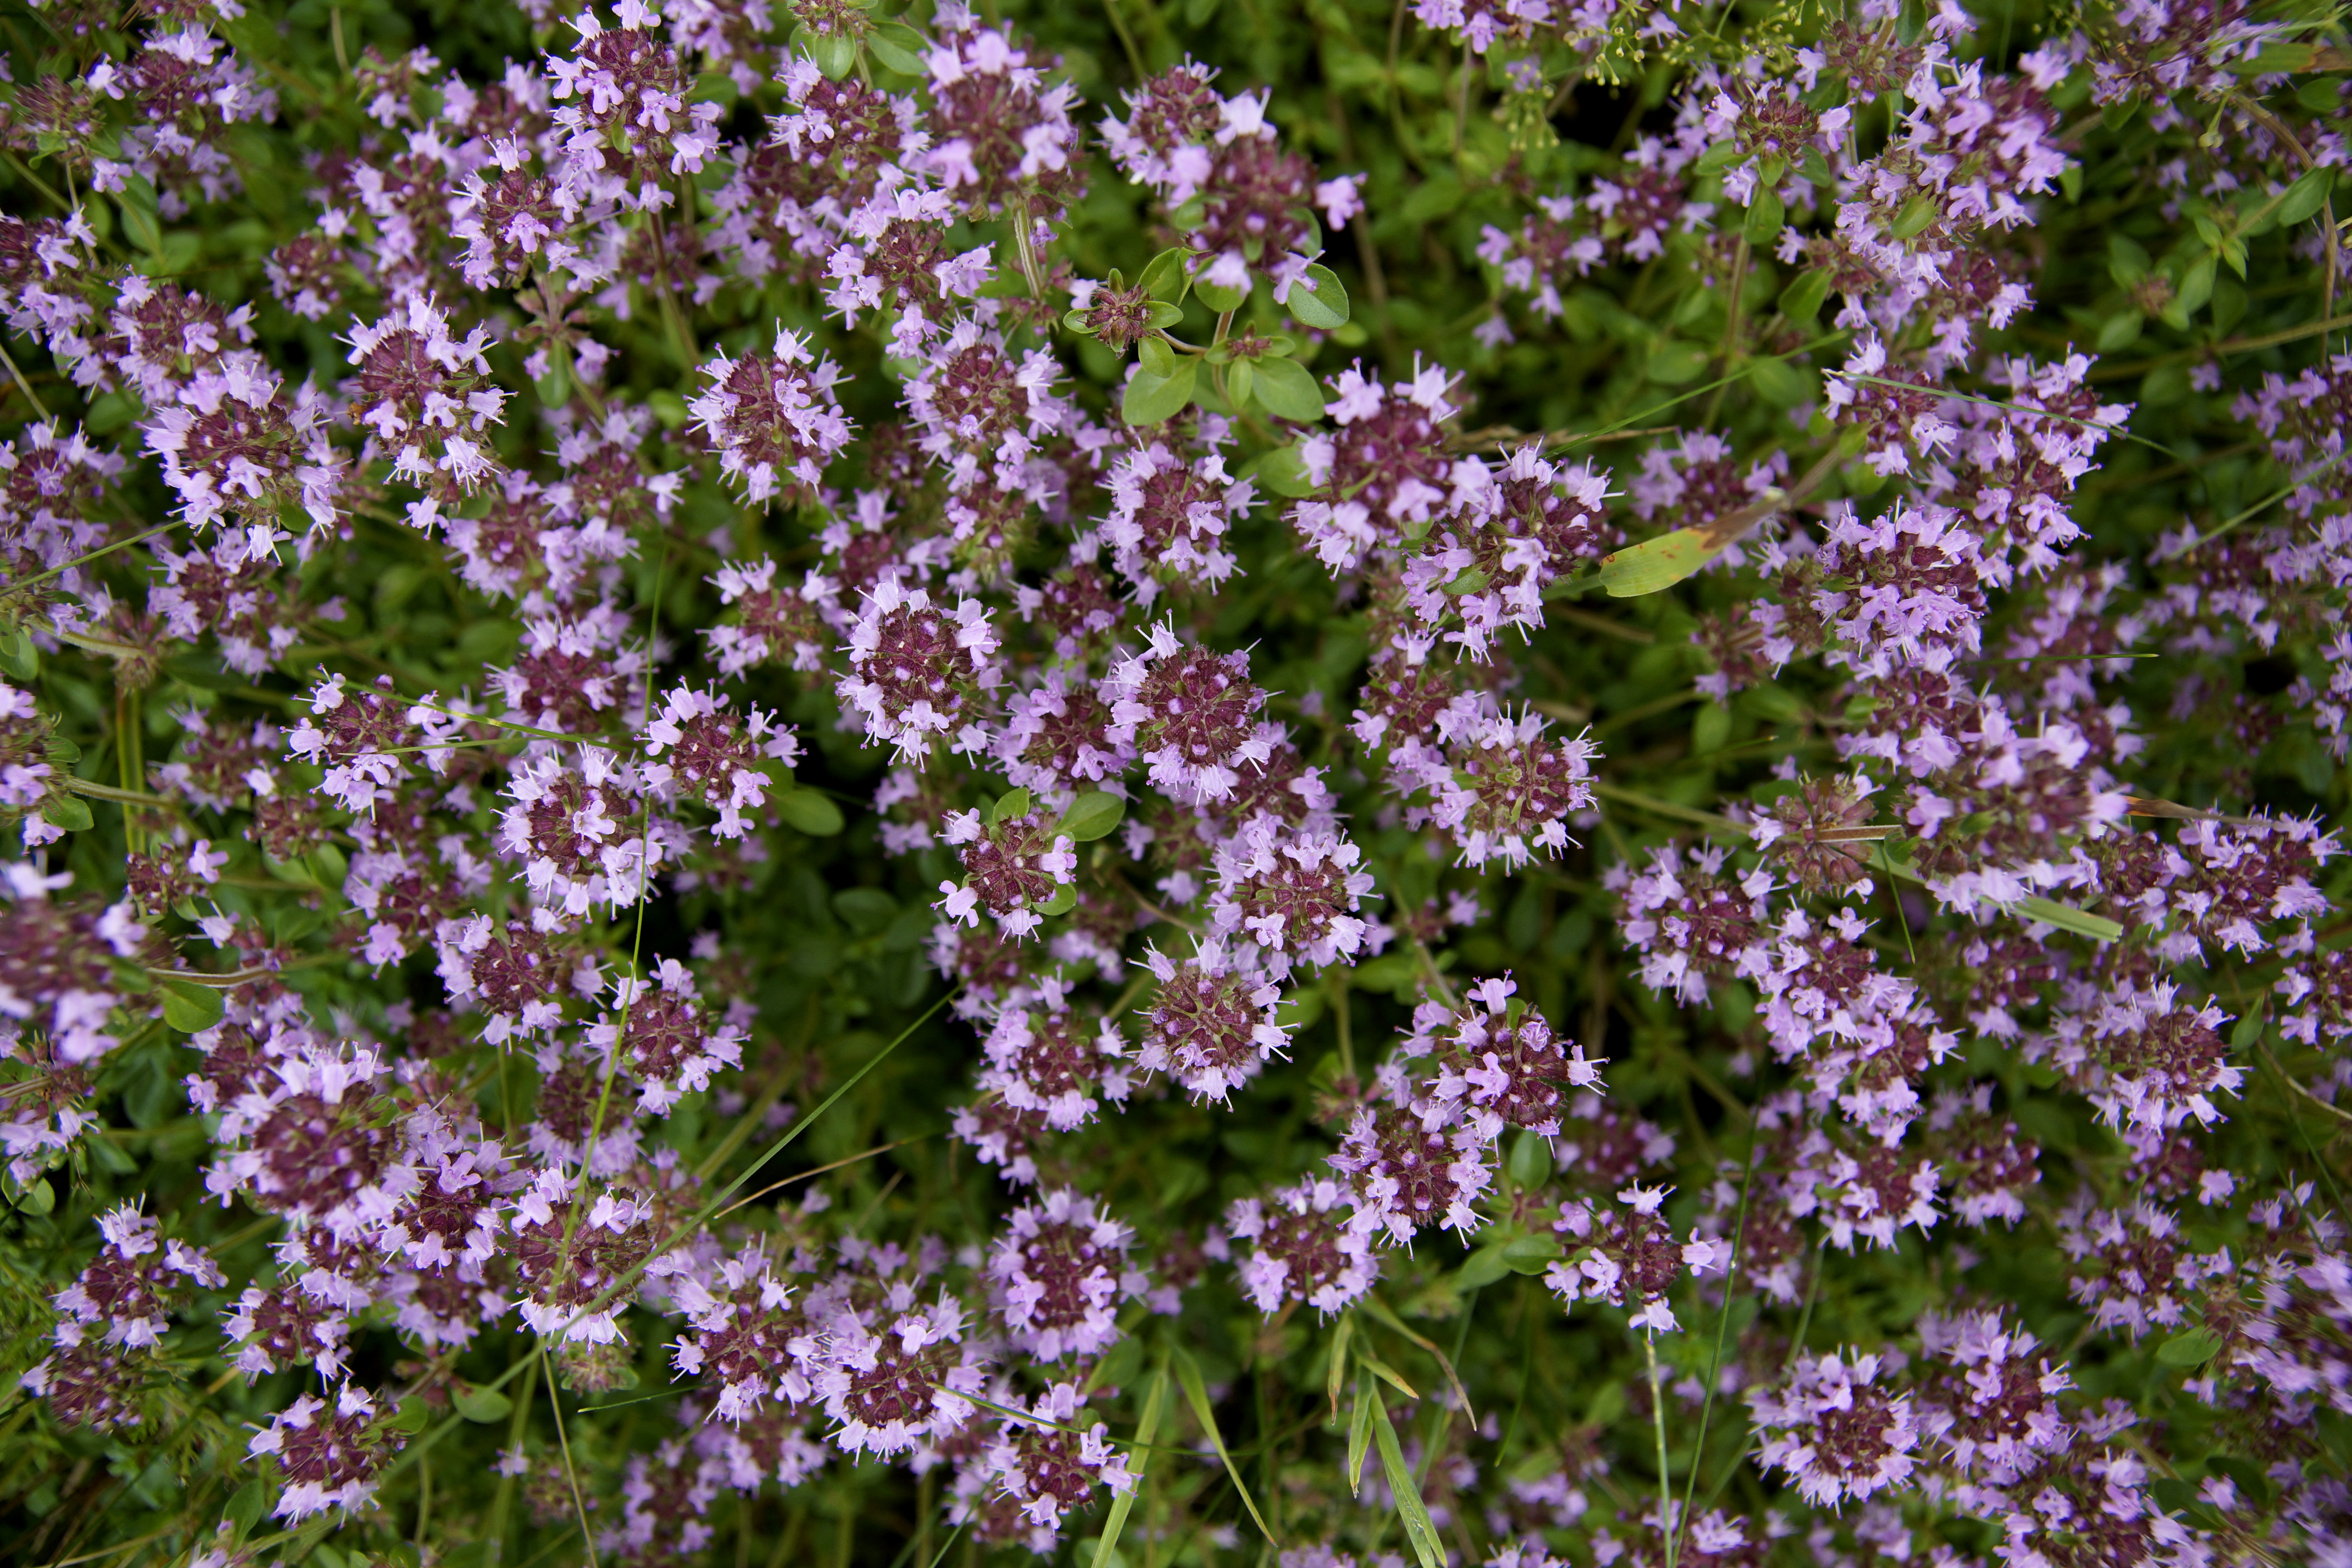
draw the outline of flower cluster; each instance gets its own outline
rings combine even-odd
[[[2352,1275],[2345,1233],[2352,788],[2352,357],[2338,352],[2352,110],[2340,17],[2173,0],[2011,16],[1951,0],[1709,12],[1592,0],[1279,0],[1103,8],[713,0],[440,8],[417,40],[382,7],[51,0],[0,42],[0,1340],[16,1380],[0,1553],[28,1562],[568,1562],[1219,1560],[1264,1548],[1281,1565],[2074,1567],[2351,1562]]]

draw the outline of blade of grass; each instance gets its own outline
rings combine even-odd
[[[1348,1472],[1351,1495],[1360,1495],[1363,1466],[1370,1439],[1371,1426],[1371,1407],[1377,1396],[1371,1386],[1369,1374],[1360,1374],[1356,1396],[1351,1413],[1348,1457]]]
[[[1755,1142],[1751,1138],[1732,1235],[1732,1253],[1726,1277],[1724,1301],[1710,1361],[1706,1385],[1693,1449],[1693,1459],[1683,1501],[1682,1517],[1675,1531],[1678,1541],[1688,1529],[1700,1467],[1703,1463],[1711,1412],[1721,1373],[1726,1341],[1743,1261],[1745,1218],[1748,1209],[1755,1167]]]
[[[1375,1295],[1368,1294],[1364,1300],[1365,1307],[1386,1325],[1431,1355],[1439,1364],[1461,1402],[1463,1409],[1475,1428],[1477,1422],[1475,1408],[1457,1373],[1453,1360],[1433,1342],[1411,1329],[1391,1308]]]
[[[1674,1568],[1679,1537],[1675,1525],[1660,1373],[1654,1349],[1654,1331],[1644,1330],[1643,1340],[1652,1405],[1658,1474],[1660,1530],[1665,1543],[1665,1568]]]
[[[1150,1447],[1156,1437],[1158,1425],[1168,1385],[1168,1367],[1164,1359],[1148,1387],[1142,1414],[1138,1426],[1136,1456],[1129,1469],[1133,1484],[1113,1500],[1093,1560],[1093,1568],[1108,1568],[1125,1523],[1141,1489]]]
[[[561,1409],[561,1397],[556,1388],[551,1367],[548,1366],[543,1340],[538,1353],[549,1387],[551,1410],[554,1417],[565,1476],[575,1505],[591,1568],[596,1568],[597,1554],[593,1533],[573,1463]]]
[[[509,1561],[509,1533],[516,1477],[502,1467],[492,1506],[486,1560],[494,1568]],[[520,1452],[529,1420],[530,1407],[537,1389],[539,1359],[525,1358],[526,1378],[521,1394],[514,1403],[508,1431],[508,1450]]]
[[[1396,1432],[1376,1392],[1370,1401],[1372,1430],[1401,1522],[1422,1568],[1444,1568],[1447,1557],[1410,1467],[1405,1463]]]
[[[1172,1352],[1173,1367],[1180,1384],[1193,1412],[1212,1443],[1250,1516],[1275,1550],[1281,1551],[1280,1543],[1268,1525],[1234,1461],[1215,1419],[1198,1364],[1188,1352],[1178,1346]]]
[[[1395,1388],[1406,1397],[1418,1402],[1422,1396],[1401,1374],[1368,1351],[1360,1353],[1362,1363],[1366,1368]]]
[[[1346,1377],[1347,1358],[1354,1325],[1353,1312],[1342,1312],[1334,1338],[1327,1378],[1327,1391],[1332,1419],[1338,1419],[1339,1394]]]

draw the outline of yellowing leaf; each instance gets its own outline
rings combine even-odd
[[[1683,529],[1627,548],[1602,558],[1599,581],[1612,597],[1633,597],[1659,592],[1696,574],[1719,552],[1720,547],[1711,543],[1706,529]]]

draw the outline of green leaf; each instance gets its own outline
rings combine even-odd
[[[2107,317],[2102,324],[2096,339],[2096,346],[2102,353],[2112,353],[2127,347],[2139,338],[2145,324],[2145,317],[2138,310],[2125,310]]]
[[[1073,310],[1064,313],[1062,322],[1066,329],[1080,335],[1096,336],[1094,328],[1090,325],[1087,312]]]
[[[785,823],[800,832],[814,837],[831,837],[843,832],[845,823],[839,806],[826,795],[814,790],[795,789],[782,796],[778,802],[779,814]]]
[[[0,629],[0,670],[18,680],[30,682],[38,672],[38,650],[29,636],[20,628]]]
[[[2162,1342],[2156,1350],[2157,1360],[2165,1366],[2181,1369],[2200,1367],[2221,1351],[2223,1344],[2221,1338],[2211,1330],[2200,1325],[2172,1336]]]
[[[792,39],[793,46],[814,61],[827,79],[837,81],[845,79],[856,67],[859,47],[857,39],[844,33],[824,35],[816,34],[804,25],[794,28]]]
[[[568,402],[571,395],[571,384],[566,367],[561,363],[551,364],[546,373],[536,379],[532,385],[543,406],[561,407]]]
[[[2334,173],[2331,167],[2320,166],[2310,170],[2289,187],[2274,214],[2278,225],[2286,228],[2297,226],[2318,214],[2332,190]]]
[[[2177,403],[2187,397],[2192,391],[2188,367],[2178,362],[2154,367],[2142,378],[2139,394],[2139,402],[2153,407]]]
[[[512,1411],[513,1400],[497,1388],[477,1387],[457,1395],[454,1403],[457,1412],[468,1421],[482,1424],[495,1423],[508,1416]]]
[[[1759,396],[1775,407],[1790,408],[1817,394],[1816,383],[1808,374],[1794,367],[1784,358],[1760,358],[1748,362],[1747,367],[1751,382]]]
[[[1729,166],[1738,156],[1739,149],[1737,141],[1727,139],[1710,145],[1691,166],[1694,173],[1700,174],[1708,174],[1719,173]]]
[[[142,406],[134,395],[127,391],[119,390],[101,395],[91,402],[85,427],[89,434],[100,436],[110,435],[127,426],[140,416]]]
[[[1192,284],[1192,292],[1210,310],[1222,313],[1236,310],[1246,301],[1247,290],[1213,282],[1204,277],[1195,279]]]
[[[304,858],[319,886],[331,891],[341,889],[346,883],[349,874],[348,861],[337,846],[330,843],[320,845],[307,854]]]
[[[1352,1312],[1343,1310],[1339,1317],[1330,1350],[1327,1373],[1327,1397],[1335,1419],[1337,1415],[1339,1394],[1345,1382],[1349,1345],[1355,1328],[1355,1317]]]
[[[1500,1244],[1491,1244],[1475,1249],[1456,1271],[1454,1280],[1456,1289],[1464,1293],[1498,1282],[1507,1277],[1510,1271],[1503,1257],[1503,1249]]]
[[[1254,475],[1271,493],[1291,499],[1301,498],[1311,494],[1315,489],[1296,446],[1286,446],[1265,452],[1254,464]]]
[[[185,272],[194,266],[199,258],[201,244],[198,235],[193,232],[174,230],[164,234],[162,250],[155,258],[150,275],[169,276]]]
[[[93,826],[91,808],[86,800],[73,795],[61,795],[46,801],[40,810],[43,819],[51,825],[70,832],[89,831]]]
[[[411,1435],[423,1430],[430,1422],[431,1411],[422,1399],[413,1397],[400,1402],[386,1424],[392,1430]]]
[[[1830,273],[1825,268],[1814,268],[1800,273],[1780,294],[1779,309],[1791,322],[1807,322],[1817,317],[1829,293],[1832,281]]]
[[[1107,792],[1096,791],[1079,795],[1062,816],[1056,831],[1080,843],[1090,842],[1102,838],[1116,829],[1123,818],[1125,804],[1119,797]]]
[[[2183,275],[2176,289],[2173,308],[2180,310],[2182,325],[2211,299],[2215,288],[2217,270],[2216,258],[2209,253],[2197,258]]]
[[[1538,1235],[1519,1237],[1505,1244],[1502,1248],[1502,1261],[1513,1272],[1524,1275],[1541,1275],[1554,1262],[1565,1256],[1560,1243],[1553,1237]]]
[[[1279,1552],[1282,1546],[1266,1522],[1233,1459],[1217,1424],[1198,1364],[1188,1351],[1180,1346],[1172,1350],[1172,1361],[1178,1381],[1198,1422],[1210,1440],[1250,1515],[1268,1542]]]
[[[1158,1432],[1160,1416],[1168,1389],[1168,1370],[1164,1363],[1155,1371],[1146,1391],[1145,1400],[1128,1468],[1137,1484],[1114,1498],[1091,1561],[1093,1568],[1107,1568],[1112,1563],[1123,1527],[1141,1490],[1141,1483]]]
[[[1692,730],[1692,755],[1703,755],[1720,750],[1727,742],[1732,725],[1732,716],[1728,708],[1719,703],[1707,703],[1700,706],[1695,714]]]
[[[1599,576],[1603,588],[1612,597],[1633,597],[1659,592],[1696,574],[1719,552],[1720,547],[1711,543],[1706,530],[1692,527],[1657,537],[1603,557]]]
[[[224,1518],[234,1529],[236,1539],[241,1541],[264,1514],[269,1501],[269,1484],[264,1479],[257,1478],[247,1482],[233,1495],[224,1509]]]
[[[1378,1399],[1370,1373],[1360,1375],[1355,1401],[1351,1412],[1348,1456],[1348,1476],[1351,1495],[1360,1495],[1363,1466],[1370,1444],[1371,1430],[1371,1408]]]
[[[1549,1140],[1535,1131],[1522,1131],[1514,1142],[1507,1160],[1507,1170],[1515,1186],[1523,1189],[1531,1189],[1539,1185],[1552,1172],[1554,1163]]]
[[[1360,1352],[1360,1359],[1367,1369],[1395,1388],[1408,1398],[1418,1401],[1421,1396],[1401,1373],[1367,1350]]]
[[[1318,421],[1325,413],[1325,402],[1311,373],[1293,359],[1267,358],[1256,362],[1254,390],[1257,403],[1277,416],[1301,425]]]
[[[1075,883],[1065,883],[1057,886],[1049,899],[1044,903],[1034,907],[1035,912],[1044,917],[1055,917],[1067,913],[1076,907],[1077,900],[1077,889]]]
[[[197,1033],[220,1022],[226,1009],[222,990],[186,980],[159,977],[158,989],[163,993],[163,1009],[167,1025],[184,1033]]]
[[[1399,1441],[1383,1404],[1376,1396],[1371,1402],[1373,1432],[1386,1475],[1406,1537],[1423,1568],[1444,1568],[1446,1555],[1421,1493],[1418,1481],[1403,1458]]]
[[[1145,338],[1139,345],[1139,361],[1141,370],[1148,374],[1164,378],[1175,376],[1181,361],[1176,352],[1167,342],[1158,338]]]
[[[1933,195],[1923,193],[1911,199],[1898,214],[1890,230],[1891,237],[1897,241],[1909,239],[1922,233],[1935,223],[1940,215],[1940,208]]]
[[[46,1177],[38,1177],[28,1185],[20,1188],[14,1201],[16,1207],[25,1212],[37,1215],[45,1215],[54,1211],[56,1201],[55,1191]]]
[[[2231,1040],[2232,1047],[2242,1049],[2254,1046],[2263,1038],[2266,1024],[2265,1015],[2258,1010],[2240,1018],[2231,1032]]]
[[[1146,317],[1148,325],[1157,331],[1165,331],[1180,323],[1182,319],[1182,310],[1178,305],[1156,301],[1147,307]]]
[[[1131,426],[1144,426],[1160,423],[1181,414],[1192,400],[1200,365],[1198,356],[1181,356],[1172,374],[1161,376],[1139,369],[1128,384],[1121,400],[1122,417]]]
[[[2153,264],[2147,251],[2135,240],[2119,232],[2111,234],[2109,240],[2109,274],[2118,287],[2127,289],[2146,279]]]
[[[1767,186],[1759,190],[1748,208],[1742,230],[1752,247],[1769,249],[1777,240],[1785,223],[1785,206],[1777,191]]]
[[[874,26],[866,36],[866,47],[878,64],[898,74],[919,78],[927,75],[926,56],[929,45],[922,34],[902,21],[889,21]]]
[[[1669,339],[1660,343],[1650,354],[1645,371],[1650,379],[1664,385],[1680,385],[1696,379],[1706,368],[1711,356],[1708,348],[1696,343]]]
[[[1285,309],[1304,326],[1321,331],[1331,331],[1344,324],[1350,317],[1350,302],[1340,279],[1326,266],[1311,263],[1307,269],[1304,288],[1295,284],[1289,291]]]
[[[685,426],[690,416],[690,411],[685,400],[676,391],[657,388],[647,395],[647,406],[664,428],[674,431]]]
[[[124,235],[149,254],[160,257],[163,249],[163,232],[155,210],[126,200],[119,203]]]
[[[2223,68],[2236,74],[2248,76],[2300,74],[2313,69],[2317,62],[2318,49],[2310,43],[2274,43],[2265,45],[2252,59],[2241,58],[2231,61]]]
[[[1234,361],[1226,373],[1224,391],[1231,405],[1236,411],[1247,405],[1255,387],[1256,361],[1245,358]]]
[[[2069,905],[2036,896],[2021,900],[2015,907],[2015,912],[2024,919],[2035,921],[2097,941],[2112,942],[2121,941],[2125,929],[2118,921],[2091,914]]]
[[[1034,807],[1034,800],[1030,791],[1024,787],[1010,791],[999,797],[992,806],[989,820],[992,826],[1028,815]]]
[[[1144,268],[1137,282],[1151,299],[1171,306],[1181,304],[1190,284],[1186,264],[1191,253],[1185,247],[1171,247],[1158,254]]]

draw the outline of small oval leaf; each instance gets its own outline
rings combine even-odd
[[[1255,478],[1266,489],[1276,495],[1291,499],[1303,498],[1312,493],[1315,488],[1296,446],[1286,446],[1270,450],[1255,461],[1253,471]]]
[[[866,47],[878,64],[898,74],[920,78],[927,74],[925,57],[928,45],[922,34],[904,22],[891,21],[878,24],[870,28],[866,37]]]
[[[259,1478],[246,1482],[230,1499],[224,1510],[224,1517],[233,1529],[240,1541],[261,1518],[268,1504],[270,1489],[268,1482]]]
[[[191,981],[165,978],[158,981],[166,1024],[184,1033],[196,1033],[218,1024],[226,1012],[222,990]]]
[[[2323,166],[2311,169],[2290,186],[2275,213],[2275,220],[2282,227],[2292,227],[2305,222],[2319,212],[2332,189],[2334,172],[2332,168]]]
[[[1829,293],[1832,280],[1828,270],[1816,268],[1802,272],[1783,290],[1779,302],[1780,310],[1791,322],[1808,322],[1817,317]]]
[[[1306,271],[1305,287],[1293,285],[1284,308],[1303,325],[1320,331],[1330,331],[1345,323],[1349,318],[1350,303],[1342,281],[1328,267],[1311,263]]]
[[[1325,402],[1311,373],[1293,360],[1269,357],[1256,362],[1253,389],[1257,402],[1276,416],[1302,425],[1318,421],[1325,413]]]
[[[1181,247],[1171,247],[1160,253],[1146,267],[1138,280],[1139,286],[1153,300],[1171,306],[1181,304],[1190,283],[1186,267],[1189,252]]]
[[[1213,282],[1205,278],[1198,278],[1193,281],[1192,291],[1208,308],[1221,313],[1238,310],[1247,298],[1247,289],[1233,288]]]
[[[1696,574],[1718,553],[1720,548],[1710,543],[1706,529],[1684,529],[1643,542],[1602,558],[1599,581],[1611,597],[1631,597],[1659,592]]]
[[[814,837],[831,837],[842,832],[846,823],[838,805],[824,794],[813,790],[795,789],[782,796],[778,803],[779,813],[784,822],[800,832]]]
[[[1555,1237],[1542,1236],[1528,1236],[1506,1243],[1501,1249],[1503,1262],[1512,1271],[1524,1275],[1542,1274],[1549,1264],[1564,1256],[1561,1247]]]
[[[1056,831],[1080,843],[1098,840],[1112,832],[1123,819],[1125,803],[1118,796],[1106,792],[1096,791],[1079,795],[1064,815]]]
[[[1474,1251],[1456,1272],[1454,1281],[1457,1289],[1465,1292],[1498,1282],[1508,1276],[1510,1270],[1504,1259],[1501,1246],[1490,1245]]]
[[[496,1388],[478,1387],[458,1394],[454,1401],[457,1412],[468,1421],[482,1424],[495,1423],[511,1414],[513,1403],[510,1397]]]
[[[1156,375],[1141,369],[1130,379],[1122,396],[1121,414],[1130,426],[1152,425],[1176,416],[1192,402],[1198,375],[1199,363],[1197,356],[1182,356],[1178,362],[1171,375]]]

